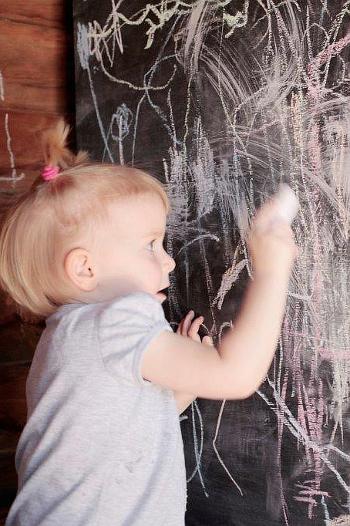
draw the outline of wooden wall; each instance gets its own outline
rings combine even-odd
[[[0,216],[13,198],[28,187],[43,166],[39,139],[41,131],[63,115],[72,123],[74,112],[74,91],[72,13],[71,1],[63,0],[0,0]],[[11,301],[0,291],[0,526],[4,521],[9,507],[16,493],[17,479],[14,464],[14,455],[17,442],[26,417],[25,392],[25,381],[36,343],[41,333],[43,324],[24,322],[18,315]]]

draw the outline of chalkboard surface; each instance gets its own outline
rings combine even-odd
[[[277,526],[350,525],[349,378],[350,371],[349,248],[350,209],[349,138],[350,48],[349,1],[305,0],[218,0],[108,1],[76,0],[74,4],[76,67],[77,136],[79,148],[90,151],[91,158],[145,168],[166,185],[172,204],[166,247],[177,262],[166,307],[168,319],[175,325],[190,308],[205,316],[205,330],[218,342],[236,315],[251,270],[243,235],[255,210],[284,181],[291,185],[301,201],[301,211],[293,227],[301,251],[289,287],[288,303],[279,348],[267,378],[257,393],[248,400],[234,402],[197,400],[181,418],[188,477],[187,525]]]

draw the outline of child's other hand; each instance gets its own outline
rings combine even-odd
[[[285,275],[289,275],[294,261],[297,254],[297,249],[294,238],[293,232],[289,224],[279,216],[279,204],[276,200],[272,199],[261,207],[254,218],[248,238],[248,246],[252,258],[253,268],[253,276],[257,277],[261,275],[272,275],[277,276],[281,274]]]
[[[194,319],[194,313],[191,309],[187,314],[181,321],[177,329],[176,333],[186,337],[188,337],[195,341],[200,342],[204,344],[209,346],[213,346],[213,339],[209,336],[204,336],[201,341],[200,337],[198,333],[200,326],[204,322],[204,317],[200,316]]]

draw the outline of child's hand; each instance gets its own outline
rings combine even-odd
[[[188,337],[197,342],[201,342],[200,335],[199,337],[198,331],[200,327],[204,320],[204,316],[200,316],[194,319],[194,314],[193,310],[190,310],[182,321],[180,322],[176,332],[183,336]],[[209,336],[203,336],[202,343],[209,346],[213,346],[213,339]]]
[[[276,277],[282,273],[282,275],[289,275],[295,258],[297,254],[297,247],[296,247],[293,233],[288,223],[279,216],[279,203],[272,199],[262,206],[255,216],[248,239],[248,246],[252,258],[253,268],[253,274],[256,278],[261,275],[271,275]]]

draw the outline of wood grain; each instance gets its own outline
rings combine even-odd
[[[0,19],[0,28],[1,70],[3,86],[3,99],[0,107],[5,110],[30,110],[42,113],[67,111],[69,99],[66,95],[69,74],[67,69],[68,53],[70,39],[64,29],[56,28],[46,28],[44,32],[40,26],[25,24],[8,20]]]
[[[67,10],[71,10],[71,2],[59,0],[30,0],[30,2],[27,0],[0,0],[0,18],[32,25],[38,25],[44,27],[55,27],[66,28],[67,24]]]

